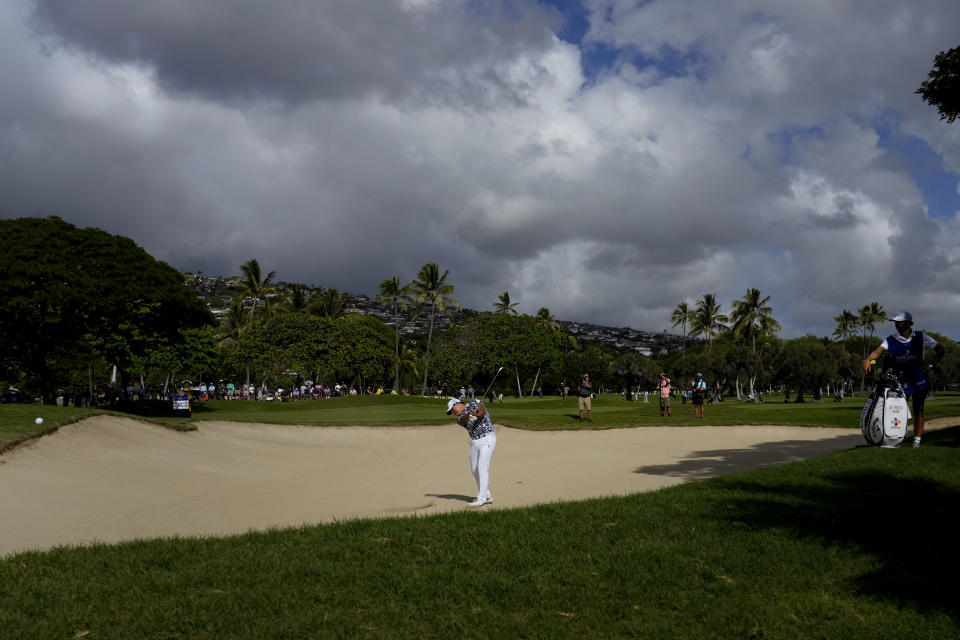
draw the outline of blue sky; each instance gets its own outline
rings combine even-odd
[[[958,192],[958,174],[945,169],[942,155],[933,150],[924,140],[915,136],[906,135],[896,130],[891,131],[881,126],[876,129],[880,135],[880,145],[900,158],[922,192],[931,217],[943,219],[953,218],[960,209],[960,192]]]
[[[581,50],[581,64],[587,83],[592,82],[597,76],[610,72],[618,62],[627,59],[639,67],[653,66],[664,76],[682,76],[696,72],[699,53],[696,49],[686,52],[666,47],[658,52],[657,56],[646,56],[602,42],[591,42],[587,37],[591,26],[588,11],[580,0],[545,0],[545,4],[556,7],[563,15],[562,28],[557,30],[558,37],[579,46]],[[922,139],[898,130],[903,115],[892,111],[872,124],[880,137],[880,145],[894,155],[900,157],[923,193],[931,218],[952,218],[960,209],[960,192],[958,188],[959,172],[947,170],[944,166],[942,155],[934,150]],[[790,150],[785,148],[785,156]]]
[[[926,0],[908,5],[887,0],[844,0],[813,4],[782,0],[553,0],[384,0],[380,1],[214,0],[200,4],[142,0],[10,0],[0,10],[0,189],[5,195],[2,217],[57,214],[80,226],[97,226],[128,237],[180,270],[232,275],[251,257],[283,280],[373,295],[385,277],[413,278],[426,261],[448,269],[459,300],[472,309],[489,309],[505,290],[526,314],[547,306],[557,318],[663,331],[675,306],[713,292],[726,308],[751,287],[768,294],[785,336],[832,333],[836,314],[877,301],[888,309],[909,308],[923,327],[960,337],[960,194],[960,123],[947,124],[914,93],[939,51],[960,45],[960,5],[953,0]]]

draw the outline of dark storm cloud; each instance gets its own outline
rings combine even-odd
[[[907,306],[936,328],[955,327],[960,307],[955,284],[960,275],[960,220],[929,219],[907,155],[886,148],[913,136],[928,143],[950,167],[960,166],[960,128],[946,125],[912,93],[938,49],[955,46],[960,7],[954,0],[936,0],[914,7],[846,0],[823,4],[734,0],[720,7],[714,0],[583,1],[597,21],[585,46],[551,37],[555,15],[530,0],[355,0],[336,2],[9,0],[0,5],[0,187],[3,217],[56,214],[79,226],[95,226],[130,238],[178,269],[233,276],[250,257],[282,279],[370,295],[385,277],[410,280],[427,261],[449,270],[456,297],[470,308],[489,309],[505,289],[527,314],[545,306],[561,319],[663,330],[675,305],[714,292],[724,307],[754,286],[769,296],[786,335],[831,333],[834,315],[876,300],[889,308]],[[623,56],[601,74],[585,76],[596,43],[647,53],[643,60]],[[657,56],[670,49],[699,52],[698,74]]]
[[[407,7],[397,2],[359,2],[355,0],[229,0],[196,2],[191,0],[77,0],[68,2],[37,0],[33,23],[48,39],[113,63],[139,63],[154,70],[161,85],[173,91],[196,94],[215,99],[276,99],[289,102],[381,96],[392,101],[459,103],[480,106],[509,99],[522,102],[531,88],[511,79],[504,68],[522,52],[550,45],[554,14],[531,1],[478,3],[441,2]]]

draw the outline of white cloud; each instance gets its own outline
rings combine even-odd
[[[938,49],[953,47],[960,8],[944,0],[909,9],[888,2],[742,2],[592,0],[593,21],[584,50],[549,34],[557,21],[551,12],[522,1],[518,15],[487,5],[400,0],[377,11],[363,3],[327,1],[319,8],[290,2],[244,16],[224,4],[88,1],[74,8],[39,1],[42,38],[31,28],[28,0],[16,0],[0,11],[0,74],[0,178],[7,217],[56,213],[71,221],[126,235],[179,268],[232,275],[251,256],[282,278],[369,294],[384,277],[412,278],[425,261],[450,269],[457,298],[472,308],[489,309],[504,289],[528,314],[546,306],[559,318],[663,330],[675,305],[715,292],[724,306],[753,286],[769,296],[786,333],[832,334],[834,315],[877,300],[889,308],[910,307],[934,328],[959,335],[960,222],[956,218],[931,220],[908,167],[883,146],[877,122],[928,142],[949,169],[960,171],[960,126],[946,126],[914,93]],[[605,72],[585,78],[581,57],[599,42],[622,48],[624,54]],[[112,34],[127,27],[140,48],[121,47]],[[226,24],[233,30],[229,41],[215,40]]]

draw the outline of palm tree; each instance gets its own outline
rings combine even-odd
[[[728,320],[727,316],[721,313],[721,305],[717,303],[715,294],[704,294],[701,300],[698,300],[691,321],[691,335],[705,335],[707,340],[707,353],[711,348],[714,335],[727,331],[729,328],[726,323]]]
[[[276,272],[272,271],[263,279],[260,265],[256,259],[251,259],[240,266],[243,277],[244,290],[239,294],[242,296],[251,296],[254,300],[254,311],[261,301],[262,297],[269,293],[273,293],[274,289],[269,286]],[[252,311],[249,316],[249,324],[248,329],[252,327],[254,313]]]
[[[450,297],[454,290],[453,286],[445,282],[450,270],[440,273],[439,266],[435,263],[427,263],[421,269],[416,279],[412,281],[409,285],[418,302],[423,303],[429,303],[430,311],[430,316],[427,347],[424,365],[422,395],[426,394],[429,370],[429,355],[436,312],[446,313],[448,307],[454,308],[458,310],[462,308],[459,302]]]
[[[313,302],[315,302],[316,296],[315,292],[311,292],[308,296],[305,288],[300,284],[291,284],[290,292],[287,296],[286,308],[295,313],[306,311]]]
[[[864,342],[863,346],[864,352],[864,360],[866,356],[867,343],[866,341],[868,329],[871,338],[872,337],[877,325],[886,320],[886,313],[883,308],[877,302],[873,302],[858,310],[859,316],[859,324],[861,329]]]
[[[330,287],[325,289],[319,301],[319,304],[314,308],[314,312],[323,317],[333,319],[344,315],[345,305],[343,294],[333,287]]]
[[[234,343],[242,337],[248,324],[248,316],[251,312],[242,306],[242,301],[238,300],[234,300],[229,307],[223,323],[220,329],[220,345],[230,345]]]
[[[752,350],[756,354],[756,338],[764,331],[775,333],[781,329],[780,325],[772,316],[772,309],[768,304],[770,296],[762,298],[759,289],[748,289],[743,299],[732,301],[733,311],[729,319],[733,321],[732,329],[737,337],[741,338],[750,337]]]
[[[515,308],[518,303],[516,302],[511,302],[508,291],[504,291],[498,298],[498,302],[494,304],[494,313],[502,315],[519,315]]]
[[[886,320],[886,313],[883,308],[876,301],[858,309],[860,327],[862,331],[863,343],[863,358],[865,361],[867,352],[867,332],[868,330],[871,338],[877,325]],[[861,378],[861,390],[863,390],[865,385],[865,372]]]
[[[842,314],[834,317],[834,321],[837,322],[837,327],[832,335],[843,342],[846,342],[851,336],[855,334],[856,330],[859,325],[859,320],[858,316],[849,311],[844,309]]]
[[[560,328],[560,324],[558,323],[550,312],[548,308],[542,306],[538,311],[535,317],[537,324],[554,331],[558,331]]]
[[[379,286],[379,292],[374,299],[392,308],[395,326],[395,374],[394,389],[399,391],[400,345],[400,312],[405,311],[409,303],[410,291],[409,285],[401,285],[398,277],[384,279]]]
[[[693,313],[686,302],[680,302],[671,315],[672,326],[675,327],[682,324],[683,338],[683,343],[682,347],[685,351],[686,326],[691,322]]]

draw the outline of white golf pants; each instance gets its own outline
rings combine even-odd
[[[470,441],[470,459],[471,471],[474,476],[478,486],[478,499],[486,499],[490,497],[489,484],[489,469],[493,453],[496,447],[497,441],[496,435],[491,433],[480,438]]]

